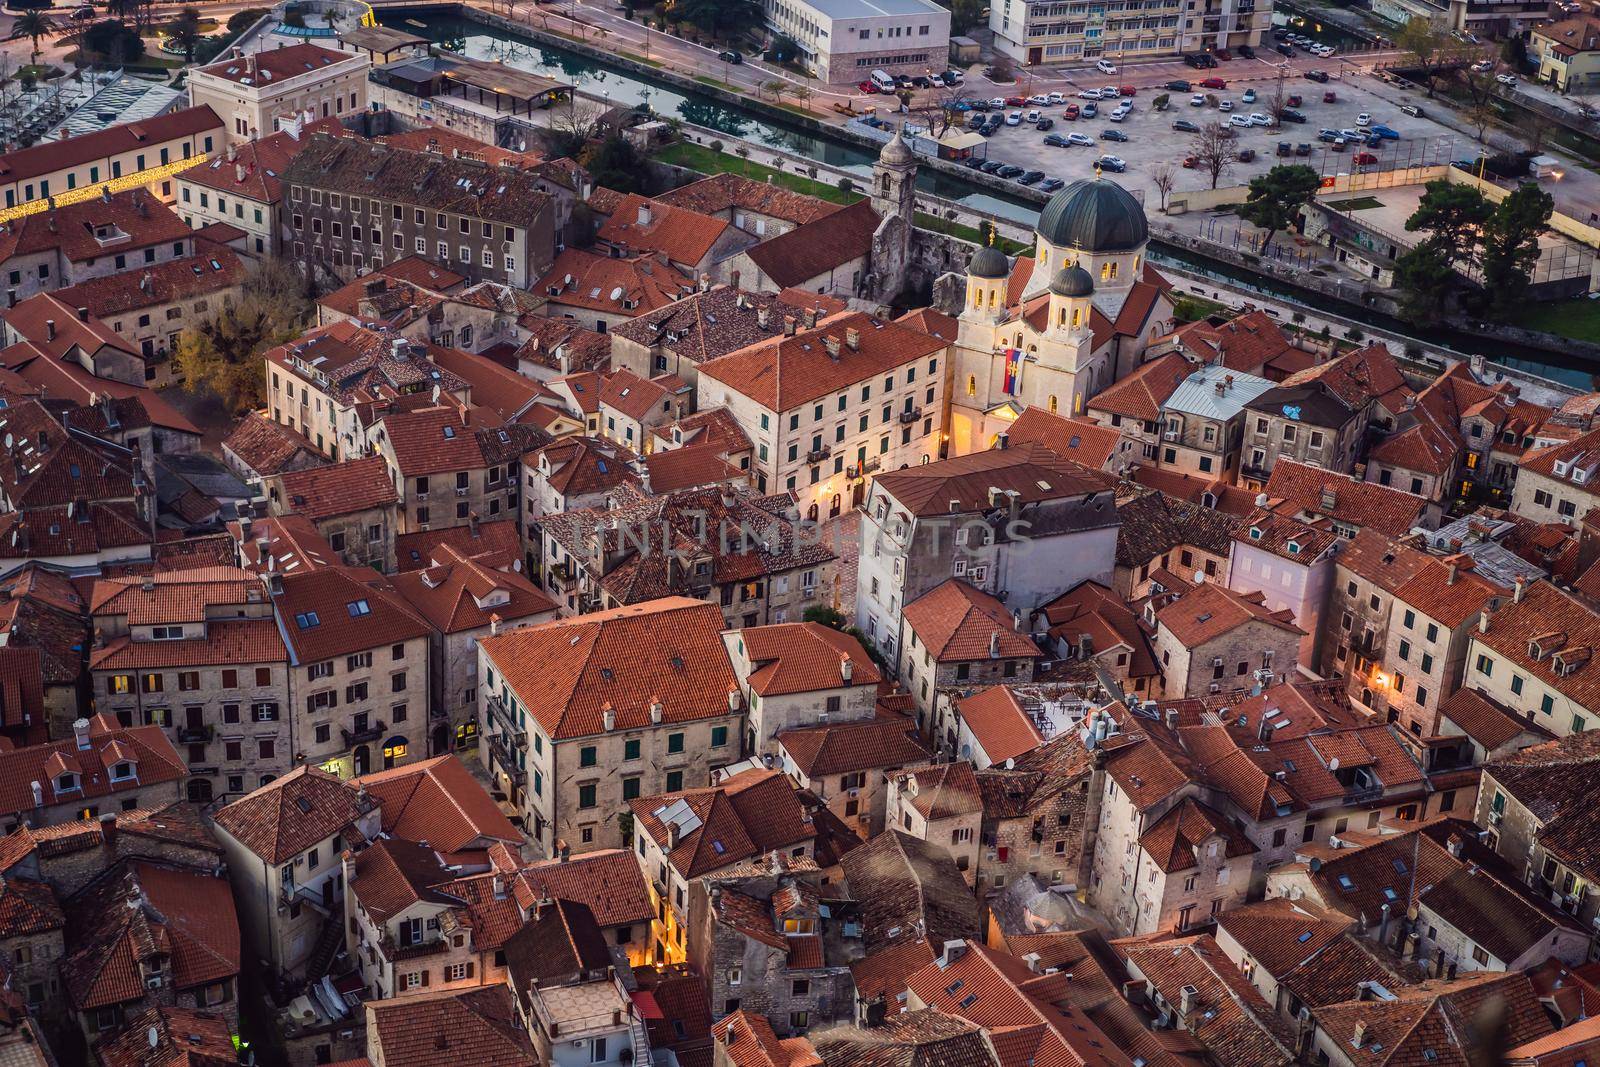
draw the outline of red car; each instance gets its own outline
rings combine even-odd
[[[1352,158],[1355,165],[1369,165],[1378,163],[1378,158],[1375,154],[1368,152],[1359,152]]]
[[[1216,59],[1224,61],[1229,61],[1232,57],[1229,51],[1225,49],[1217,49],[1212,54]]]
[[[1122,97],[1131,97],[1135,96],[1137,92],[1137,87],[1130,85],[1122,85],[1119,90]]]
[[[1067,120],[1076,121],[1080,115],[1080,107],[1076,104],[1071,104],[1066,107],[1063,117]]]
[[[1199,163],[1197,157],[1191,155],[1185,157],[1182,162],[1182,166],[1187,169],[1194,169],[1198,167]]]
[[[1337,95],[1335,91],[1330,90],[1323,93],[1323,103],[1333,103],[1337,102]]]
[[[858,90],[863,93],[868,94],[874,94],[878,92],[877,87],[870,81],[864,81],[858,84]]]
[[[1292,94],[1287,97],[1286,102],[1287,106],[1299,108],[1303,103],[1301,94]]]
[[[1005,102],[1007,107],[1022,107],[1026,105],[1026,100],[1021,97],[1008,97]]]
[[[1210,89],[1225,89],[1227,85],[1226,81],[1219,77],[1211,77],[1200,81],[1199,86]]]

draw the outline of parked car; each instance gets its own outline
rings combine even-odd
[[[1247,88],[1242,95],[1241,99],[1244,104],[1255,103],[1257,97],[1256,91],[1252,88]]]
[[[1085,100],[1098,100],[1100,96],[1098,89],[1084,89],[1077,92],[1077,98]]]
[[[1027,171],[1016,179],[1020,184],[1031,185],[1041,180],[1045,177],[1045,173],[1041,170],[1036,169]]]
[[[1051,177],[1043,180],[1039,185],[1039,189],[1044,192],[1053,192],[1065,187],[1065,182],[1058,178]]]
[[[943,76],[945,84],[949,86],[956,86],[961,85],[964,81],[964,73],[952,69],[945,72]]]
[[[1318,131],[1317,139],[1322,142],[1327,143],[1331,143],[1339,138],[1339,133],[1335,130],[1327,128],[1323,128]]]
[[[994,160],[990,160],[983,163],[980,168],[981,172],[988,174],[994,174],[1007,164],[1002,161]]]
[[[1244,148],[1237,151],[1235,155],[1237,160],[1244,163],[1254,162],[1256,157],[1256,153],[1254,149],[1248,148]]]
[[[1037,105],[1042,106],[1051,103],[1048,94],[1035,94],[1027,98],[1027,104],[1032,105]]]
[[[1091,102],[1084,104],[1080,112],[1083,118],[1088,119],[1092,119],[1098,116],[1099,110],[1096,104]]]
[[[1352,158],[1354,165],[1370,165],[1378,163],[1379,159],[1375,154],[1368,152],[1358,152]]]
[[[1118,86],[1108,86],[1101,87],[1100,92],[1100,99],[1104,100],[1117,99],[1122,95]]]
[[[1004,121],[1006,125],[1014,127],[1020,125],[1022,121],[1022,114],[1014,111],[1007,114]]]
[[[1189,120],[1179,119],[1172,124],[1172,128],[1176,131],[1182,132],[1195,133],[1199,131],[1199,126],[1195,123]]]
[[[980,169],[983,165],[985,161],[979,157],[969,157],[963,160],[963,165],[970,169]]]
[[[1113,75],[1117,73],[1117,68],[1113,63],[1106,59],[1102,58],[1096,64],[1096,68],[1104,74]]]
[[[988,105],[991,109],[996,110],[1002,109],[1006,106],[1006,102],[1004,98],[997,97],[989,99]]]
[[[1249,115],[1248,120],[1253,127],[1269,127],[1273,125],[1272,119],[1265,113],[1254,112]]]
[[[1489,59],[1484,59],[1471,64],[1470,70],[1475,73],[1484,73],[1494,70],[1494,62]]]
[[[973,112],[968,117],[966,124],[968,129],[976,130],[984,126],[986,121],[983,115]]]
[[[1168,91],[1173,92],[1191,92],[1191,83],[1185,80],[1178,79],[1166,82],[1163,88]]]
[[[1048,134],[1043,140],[1043,143],[1048,146],[1055,147],[1067,147],[1070,143],[1067,137],[1057,134]]]
[[[1291,107],[1283,109],[1279,117],[1281,121],[1286,121],[1299,124],[1303,124],[1307,122],[1307,117],[1301,112],[1294,108]]]
[[[1217,107],[1219,111],[1226,113],[1234,111],[1234,103],[1229,99],[1223,99],[1218,101]]]
[[[1295,156],[1300,157],[1310,156],[1311,151],[1311,143],[1301,142],[1296,144],[1295,149]]]
[[[1412,117],[1421,117],[1424,111],[1419,106],[1411,104],[1401,104],[1398,109],[1403,113]]]
[[[1310,70],[1305,73],[1306,79],[1318,83],[1327,83],[1329,80],[1329,76],[1325,71],[1317,70]]]
[[[1063,117],[1068,120],[1075,121],[1079,117],[1080,109],[1077,104],[1070,104],[1065,109]]]
[[[1205,88],[1218,90],[1227,88],[1227,84],[1225,80],[1219,77],[1211,77],[1201,81],[1200,85]]]
[[[911,87],[918,89],[928,89],[932,88],[934,84],[930,77],[926,76],[916,76],[911,79]]]
[[[986,100],[978,99],[969,102],[970,111],[986,113],[991,110],[990,103]]]
[[[1078,132],[1074,132],[1067,135],[1069,143],[1076,146],[1091,146],[1096,143],[1093,137]]]
[[[1399,132],[1388,126],[1379,124],[1371,127],[1370,132],[1381,139],[1396,140],[1400,138]]]
[[[1324,92],[1322,99],[1324,103],[1337,103],[1337,91],[1329,90]]]
[[[1303,106],[1303,100],[1301,94],[1290,94],[1285,98],[1285,103],[1288,107],[1297,108]]]
[[[1331,150],[1335,152],[1344,152],[1347,146],[1346,140],[1342,137],[1336,137],[1331,144]]]
[[[1197,157],[1193,155],[1188,155],[1181,161],[1181,166],[1186,169],[1194,169],[1198,167],[1199,163]]]
[[[1125,142],[1129,141],[1128,135],[1119,129],[1109,128],[1102,131],[1100,136],[1104,140],[1119,142]]]
[[[739,52],[731,50],[726,50],[719,52],[718,57],[723,62],[734,65],[742,63],[743,57]]]
[[[1042,112],[1036,109],[1031,109],[1024,115],[1023,120],[1028,123],[1033,124],[1037,123],[1042,116]]]
[[[1126,171],[1126,162],[1120,157],[1113,155],[1103,155],[1096,161],[1096,165],[1102,169],[1120,173]]]
[[[1206,94],[1197,93],[1192,95],[1189,102],[1191,107],[1203,107],[1206,103]]]
[[[1255,52],[1252,46],[1245,44],[1237,46],[1236,50],[1241,57],[1247,59],[1255,57]]]
[[[1368,135],[1363,130],[1348,128],[1343,128],[1338,131],[1340,136],[1349,141],[1364,141]]]
[[[1052,91],[1048,96],[1048,103],[1052,105],[1057,105],[1065,103],[1067,99],[1066,94],[1060,91]]]
[[[1296,54],[1293,46],[1286,42],[1280,42],[1274,46],[1276,51],[1284,57],[1292,57]]]
[[[1125,98],[1130,98],[1136,96],[1138,87],[1130,85],[1123,85],[1119,87],[1119,95]]]
[[[999,178],[1010,180],[1024,173],[1024,168],[1014,165],[1008,164],[1000,168],[996,173]]]
[[[862,81],[857,85],[858,91],[867,94],[876,94],[878,90],[876,86],[870,81]]]
[[[1237,128],[1251,128],[1252,124],[1250,119],[1246,116],[1241,114],[1230,115],[1229,122],[1229,126]]]
[[[1496,81],[1503,85],[1510,87],[1516,86],[1518,82],[1516,76],[1509,74],[1504,73],[1496,75]]]
[[[1036,129],[1041,132],[1054,128],[1055,120],[1049,117],[1041,117],[1035,125]]]
[[[1228,61],[1232,59],[1231,53],[1225,48],[1219,48],[1212,53],[1216,59],[1223,61]]]
[[[1363,127],[1370,126],[1372,121],[1370,113],[1366,112],[1362,112],[1357,115],[1355,122],[1357,127]]]
[[[1020,108],[1026,105],[1026,101],[1021,97],[1013,96],[1015,97],[1007,97],[1004,102],[1005,107]]]
[[[1289,142],[1278,142],[1276,146],[1276,155],[1279,157],[1287,157],[1293,155],[1293,145]]]
[[[1123,122],[1131,112],[1131,108],[1120,107],[1113,110],[1108,117],[1111,122]]]

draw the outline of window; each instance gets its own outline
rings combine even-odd
[[[726,747],[728,740],[728,727],[724,726],[717,726],[712,728],[711,735],[711,747],[716,748]]]
[[[682,753],[684,749],[685,736],[683,732],[675,732],[668,735],[668,744],[667,748],[669,753]]]
[[[1493,660],[1486,654],[1480,654],[1477,658],[1475,666],[1476,671],[1486,677],[1492,676]]]
[[[582,809],[591,809],[597,806],[596,797],[597,786],[593,783],[579,785],[578,793],[579,801],[578,806]]]
[[[626,740],[624,744],[624,757],[625,761],[639,760],[641,745],[639,738],[632,738]]]
[[[597,765],[597,748],[594,746],[583,746],[580,750],[579,756],[580,767],[593,767]]]
[[[607,1037],[597,1037],[591,1040],[590,1057],[590,1063],[601,1063],[606,1061],[608,1057],[607,1048]]]

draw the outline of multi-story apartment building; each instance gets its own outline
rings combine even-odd
[[[1524,710],[1534,723],[1559,737],[1584,731],[1597,722],[1600,706],[1589,685],[1594,650],[1600,643],[1600,616],[1576,597],[1542,581],[1518,589],[1498,611],[1481,613],[1467,650],[1464,683],[1504,706]]]
[[[817,78],[828,84],[849,84],[866,80],[875,69],[894,74],[919,75],[947,64],[950,33],[950,11],[927,0],[890,0],[865,7],[828,0],[767,0],[763,5],[768,30],[788,36],[800,46],[801,60],[810,67]]]
[[[1413,544],[1395,541],[1373,529],[1362,529],[1336,557],[1333,579],[1321,625],[1324,635],[1318,670],[1326,676],[1342,676],[1351,698],[1367,711],[1376,713],[1381,707],[1375,673],[1382,671],[1395,594],[1428,565],[1429,556]]]
[[[395,569],[398,494],[386,474],[382,456],[368,457],[283,473],[278,487],[268,487],[269,507],[278,519],[293,517],[311,524],[315,533],[325,541],[331,554],[324,562],[339,562],[352,567],[369,566],[387,574]],[[247,528],[241,530],[241,542],[261,538]],[[271,554],[262,552],[266,567],[271,567]]]
[[[1510,510],[1518,516],[1538,523],[1561,523],[1574,527],[1590,509],[1600,504],[1600,430],[1593,430],[1565,443],[1541,449],[1518,463]]]
[[[1246,405],[1273,386],[1267,380],[1213,363],[1194,369],[1161,405],[1160,418],[1162,428],[1158,464],[1188,474],[1231,479],[1238,469]]]
[[[267,961],[275,975],[291,980],[308,977],[307,970],[325,966],[344,943],[343,881],[339,856],[356,840],[364,842],[378,838],[381,817],[376,803],[355,786],[315,766],[303,765],[215,811],[216,836],[223,848],[253,959]]]
[[[123,726],[111,716],[100,714],[91,719],[79,719],[72,723],[72,737],[0,752],[0,771],[8,785],[0,797],[0,823],[8,834],[23,825],[41,827],[98,818],[102,812],[129,811],[142,807],[157,808],[182,800],[187,769],[162,728],[154,725]]]
[[[1323,614],[1334,578],[1335,562],[1343,542],[1335,533],[1259,509],[1233,534],[1226,574],[1227,587],[1242,594],[1262,592],[1264,606],[1271,611],[1287,611],[1307,632],[1301,641],[1298,662],[1309,665],[1318,662],[1321,640],[1324,633]],[[1192,576],[1180,569],[1180,577]]]
[[[188,765],[188,799],[199,802],[240,795],[279,776],[293,766],[294,742],[288,705],[289,662],[266,589],[258,576],[229,566],[97,580],[89,607],[102,643],[89,657],[97,708],[126,725],[154,725],[170,730]]]
[[[1195,587],[1170,591],[1163,607],[1147,606],[1146,618],[1155,624],[1153,647],[1163,678],[1165,698],[1197,697],[1248,688],[1293,674],[1304,632],[1287,610],[1269,609],[1261,592],[1238,593],[1217,582],[1206,581]]]
[[[375,452],[382,457],[398,496],[399,534],[468,524],[475,518],[487,521],[518,514],[520,456],[549,438],[527,424],[480,428],[469,423],[470,412],[453,402],[384,415],[367,434]]]
[[[808,519],[838,515],[864,498],[870,473],[930,462],[940,455],[947,341],[861,312],[843,312],[819,319],[805,329],[786,316],[784,334],[700,364],[697,385],[699,408],[726,406],[755,446],[754,475],[759,491],[793,493]]]
[[[297,117],[288,119],[278,131],[241,143],[231,137],[222,152],[175,175],[177,194],[174,206],[185,223],[197,229],[221,222],[245,231],[245,253],[256,256],[279,255],[283,252],[283,232],[279,227],[278,211],[283,195],[282,175],[309,135],[320,132],[336,133],[343,128],[337,118],[318,119],[308,123]]]
[[[1004,439],[996,449],[882,474],[874,480],[863,508],[855,609],[857,624],[890,660],[896,659],[902,646],[901,608],[953,577],[990,595],[1009,593],[1007,608],[1025,614],[1087,578],[1109,583],[1114,568],[1118,523],[1112,479],[1034,444],[1007,447]]]
[[[265,353],[267,403],[274,421],[294,429],[333,460],[368,455],[371,450],[364,413],[377,404],[395,401],[410,408],[435,404],[432,391],[466,405],[470,398],[469,384],[432,362],[427,347],[371,330],[347,320],[311,330],[300,339]]]
[[[885,824],[895,830],[949,852],[969,885],[975,885],[983,811],[983,799],[976,775],[970,762],[959,760],[904,768],[889,776],[885,801]]]
[[[312,43],[280,46],[239,56],[238,51],[208,66],[193,68],[188,73],[189,101],[196,106],[209,106],[225,123],[228,142],[237,144],[272,135],[291,121],[301,121],[303,116],[325,119],[366,111],[368,78],[371,62],[365,54],[328,49]]]
[[[723,639],[748,707],[745,755],[767,755],[779,752],[779,736],[785,732],[828,723],[869,720],[875,716],[880,671],[854,637],[810,621],[728,630]]]
[[[1248,405],[1240,478],[1242,484],[1253,489],[1265,484],[1280,456],[1328,470],[1348,474],[1355,462],[1364,439],[1369,403],[1348,403],[1326,381],[1314,380],[1300,384],[1274,386]]]
[[[709,780],[712,769],[736,761],[743,718],[740,691],[720,635],[726,623],[717,606],[680,597],[666,598],[505,632],[480,641],[479,731],[487,740],[487,769],[523,813],[533,840],[552,855],[558,840],[579,852],[622,845],[627,835],[614,814],[633,798],[695,787]]]
[[[1028,2],[1024,0],[1004,0],[992,8],[989,22],[998,49],[1027,66],[1103,58],[1119,61],[1262,45],[1270,23],[1271,7],[1258,7],[1254,0],[1210,0],[1192,8],[1176,2],[1159,2],[1135,8],[1079,2]]]
[[[919,740],[915,722],[899,714],[883,713],[874,718],[845,721],[787,730],[778,736],[778,753],[783,771],[801,787],[815,795],[846,826],[865,840],[883,831],[886,821],[886,776],[905,766],[925,764],[932,756]]]
[[[175,198],[173,176],[187,161],[204,157],[219,149],[224,138],[224,124],[209,106],[197,106],[59,141],[43,142],[7,153],[0,180],[9,217],[14,218],[46,210],[45,203],[54,197],[57,207],[99,195],[102,186],[110,184],[116,192],[142,187],[168,204]]]
[[[372,572],[332,565],[298,574],[268,574],[267,583],[280,629],[290,652],[289,702],[296,759],[348,777],[409,762],[421,756],[426,734],[431,627]]]
[[[289,191],[279,208],[280,226],[286,227],[294,260],[319,267],[345,283],[365,271],[411,254],[428,256],[475,281],[502,282],[516,289],[530,289],[554,259],[554,210],[551,198],[537,187],[540,180],[533,172],[316,134],[304,144],[282,177]]]

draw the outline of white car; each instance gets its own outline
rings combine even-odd
[[[1024,121],[1030,124],[1036,124],[1042,116],[1039,110],[1035,109],[1027,112],[1024,117]]]
[[[1053,91],[1048,94],[1048,103],[1052,105],[1057,105],[1065,103],[1068,99],[1065,93],[1060,91]]]
[[[1015,127],[1020,125],[1023,120],[1020,112],[1013,111],[1007,114],[1005,120],[1006,125]]]
[[[1356,118],[1356,123],[1357,127],[1366,127],[1371,125],[1372,121],[1370,113],[1362,112]]]
[[[995,98],[991,98],[988,103],[991,110],[999,110],[1005,108],[1005,99],[997,97]]]
[[[1052,102],[1047,94],[1036,94],[1029,97],[1027,103],[1035,105],[1046,105]]]
[[[1348,141],[1364,141],[1368,136],[1366,132],[1361,130],[1346,128],[1338,131],[1340,135]]]
[[[1218,102],[1218,110],[1225,113],[1230,112],[1234,109],[1234,104],[1231,99],[1223,99]]]
[[[1206,98],[1204,94],[1198,94],[1198,93],[1191,96],[1190,105],[1196,107],[1203,107],[1206,102]]]
[[[1233,127],[1244,128],[1250,128],[1252,123],[1248,116],[1236,114],[1229,117],[1229,125]]]
[[[1092,100],[1098,100],[1102,98],[1098,89],[1085,89],[1080,91],[1076,94],[1079,99]]]
[[[1485,59],[1473,63],[1469,69],[1475,73],[1485,73],[1493,70],[1494,64],[1492,60]]]
[[[1315,45],[1309,50],[1319,57],[1325,58],[1331,56],[1335,53],[1335,49],[1331,46],[1327,45]]]
[[[1109,120],[1113,122],[1123,122],[1131,112],[1132,108],[1125,108],[1119,107],[1111,112],[1108,116]]]
[[[1091,146],[1096,143],[1095,139],[1091,136],[1076,132],[1066,134],[1066,138],[1070,144],[1080,146]]]
[[[1256,113],[1251,113],[1248,118],[1251,125],[1257,127],[1272,127],[1273,121],[1268,115],[1258,112]]]
[[[1517,79],[1512,75],[1503,73],[1496,76],[1496,81],[1509,87],[1517,85]]]
[[[1105,86],[1100,89],[1100,95],[1101,99],[1115,99],[1120,98],[1121,94],[1119,87],[1115,86]]]
[[[1096,65],[1097,69],[1101,72],[1109,75],[1113,75],[1117,73],[1117,67],[1108,60],[1101,58]]]

